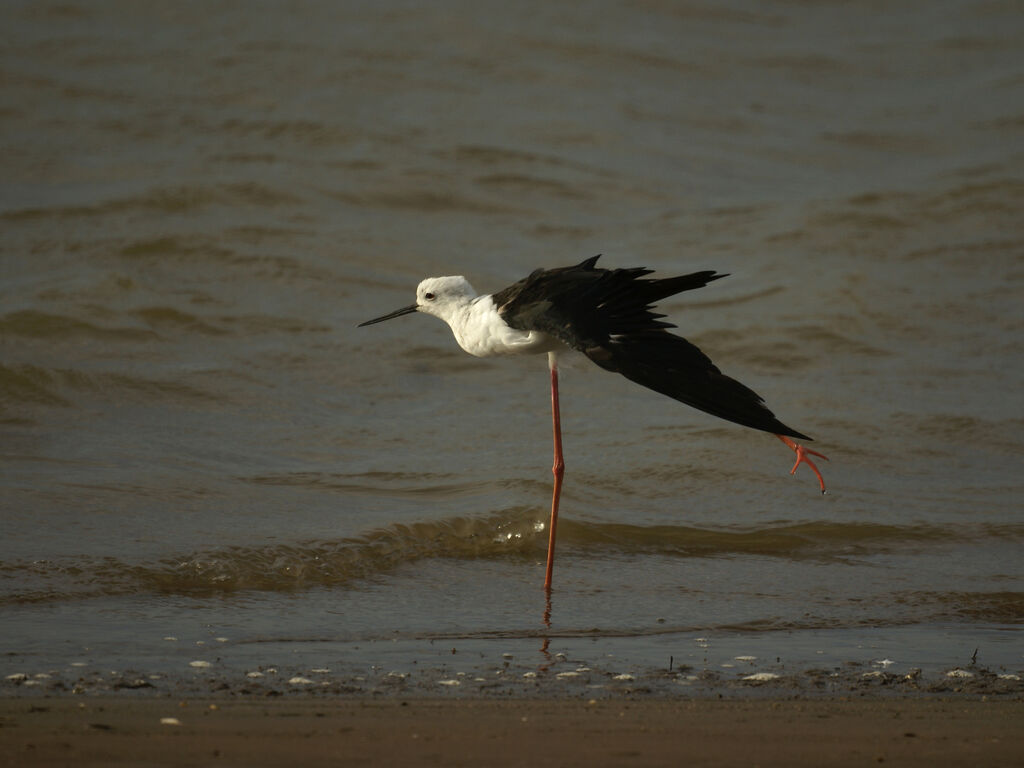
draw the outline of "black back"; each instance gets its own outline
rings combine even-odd
[[[605,269],[596,267],[597,255],[575,266],[537,271],[491,297],[503,319],[514,329],[542,331],[586,355],[601,368],[618,373],[639,384],[715,416],[759,430],[807,440],[811,439],[779,421],[754,391],[722,373],[698,347],[666,330],[675,326],[660,319],[665,316],[652,311],[654,302],[681,292],[702,287],[727,275],[704,271],[666,279],[644,279],[653,271],[645,268]]]

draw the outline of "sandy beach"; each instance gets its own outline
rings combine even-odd
[[[493,766],[750,765],[770,766],[891,764],[903,766],[1020,765],[1024,757],[1024,702],[944,699],[830,700],[543,701],[417,700],[191,700],[65,697],[53,699],[7,699],[0,701],[0,752],[3,766],[207,765],[230,766],[332,765]]]

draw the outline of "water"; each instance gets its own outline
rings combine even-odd
[[[239,673],[266,665],[347,670],[494,667],[508,651],[527,671],[559,658],[635,671],[676,662],[718,670],[746,651],[799,666],[894,660],[897,671],[978,663],[1013,674],[1024,671],[1022,541],[1024,202],[1024,18],[1015,4],[963,0],[929,5],[607,3],[582,14],[570,5],[307,3],[294,7],[183,3],[160,9],[128,3],[5,4],[0,188],[0,578],[4,673],[51,674],[50,680],[131,668],[183,681],[195,656]],[[830,456],[827,497],[772,437],[717,421],[579,361],[562,373],[563,423],[567,468],[550,625],[541,587],[550,486],[550,421],[545,359],[475,360],[459,351],[444,324],[418,315],[359,330],[355,324],[409,303],[420,277],[461,272],[486,293],[541,267],[575,263],[597,252],[605,266],[649,266],[666,275],[713,268],[731,277],[662,305],[683,333]]]

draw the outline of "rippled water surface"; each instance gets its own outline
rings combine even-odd
[[[401,665],[454,638],[500,656],[504,642],[620,657],[627,668],[687,657],[694,644],[830,664],[885,652],[907,667],[982,662],[1024,672],[1024,473],[1024,16],[1015,3],[962,0],[923,4],[624,2],[579,9],[570,4],[378,3],[227,4],[7,3],[1,13],[8,41],[0,53],[0,232],[0,613],[4,618],[4,670],[51,669],[70,663],[176,669],[202,648],[245,667],[284,652],[315,665]],[[420,277],[464,273],[482,293],[499,289],[537,267],[573,264],[599,252],[604,266],[648,266],[665,275],[715,268],[731,277],[661,305],[682,332],[826,454],[827,497],[773,437],[713,419],[577,360],[562,372],[562,413],[567,469],[552,603],[541,590],[550,486],[550,422],[545,358],[478,360],[464,355],[441,322],[418,315],[359,330],[355,324],[409,303]]]

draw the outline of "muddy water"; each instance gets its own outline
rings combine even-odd
[[[436,643],[472,643],[486,664],[512,646],[524,665],[547,663],[539,651],[620,658],[623,669],[663,664],[669,656],[716,669],[744,651],[811,664],[890,656],[898,670],[981,661],[1015,674],[1024,666],[1021,502],[1024,244],[1024,69],[1019,44],[1024,21],[1012,4],[967,1],[872,8],[839,4],[604,4],[583,15],[571,7],[306,3],[297,8],[183,4],[160,10],[129,3],[7,4],[4,14],[0,279],[0,549],[6,668],[10,673],[134,667],[188,675],[195,656],[244,669],[266,663],[359,669],[432,658]],[[579,361],[562,375],[566,473],[556,584],[548,626],[541,583],[551,471],[545,360],[473,360],[459,351],[443,324],[418,316],[357,330],[356,323],[408,303],[421,276],[464,273],[482,293],[498,289],[538,267],[575,263],[598,252],[605,266],[649,266],[666,275],[713,268],[731,277],[663,305],[682,332],[831,457],[826,498],[773,438],[712,419]]]

